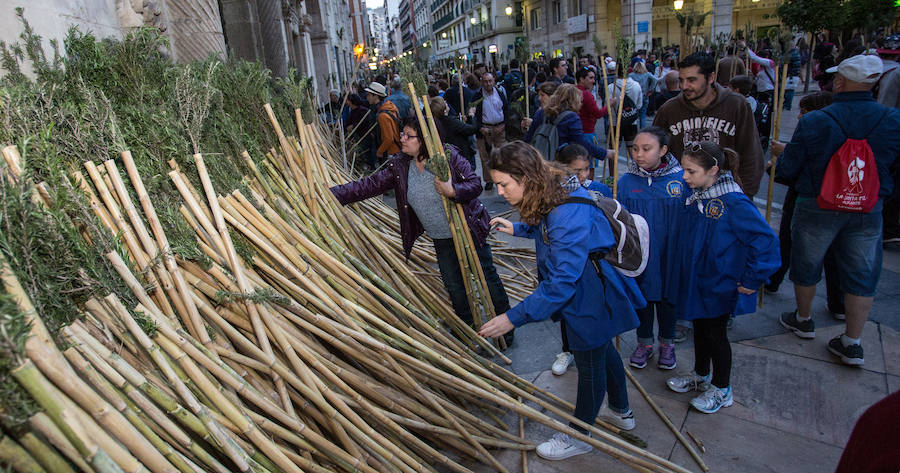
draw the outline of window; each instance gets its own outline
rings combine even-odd
[[[569,17],[573,17],[578,16],[583,14],[583,0],[569,0]]]
[[[562,19],[561,4],[559,0],[555,0],[552,4],[553,20],[555,24],[559,24]]]
[[[542,28],[541,21],[541,8],[535,8],[530,11],[530,25],[532,30],[538,30]]]

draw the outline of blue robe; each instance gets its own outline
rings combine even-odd
[[[729,192],[718,197],[700,200],[703,208],[702,214],[696,203],[684,207],[675,252],[681,277],[669,282],[666,293],[670,301],[676,302],[676,317],[688,320],[718,317],[727,314],[741,315],[756,312],[757,294],[739,295],[737,288],[739,282],[745,288],[758,290],[780,266],[781,262],[778,238],[752,202],[743,193]]]
[[[650,184],[647,177],[626,173],[619,179],[617,191],[619,202],[632,213],[640,215],[647,221],[650,232],[650,253],[646,269],[636,280],[643,294],[648,301],[658,302],[664,300],[668,281],[681,278],[678,273],[672,274],[675,267],[672,260],[674,256],[677,234],[676,230],[681,226],[679,219],[683,214],[685,197],[689,189],[682,179],[683,171],[652,178]]]
[[[609,198],[613,198],[612,191],[609,186],[599,181],[593,180],[586,180],[587,185],[583,186],[592,191],[598,192],[602,195]]]
[[[646,303],[633,279],[624,276],[605,261],[601,262],[602,279],[597,273],[588,256],[591,252],[612,247],[616,243],[610,227],[600,210],[590,204],[568,203],[556,207],[536,226],[515,222],[515,236],[535,238],[538,269],[545,277],[534,292],[506,313],[514,326],[546,319],[557,313],[564,319],[571,349],[577,351],[590,350],[601,346],[619,334],[637,327],[638,321],[635,308],[644,307]],[[579,187],[569,195],[590,198],[586,189]]]

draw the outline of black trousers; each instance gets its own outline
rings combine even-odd
[[[727,314],[714,318],[693,320],[693,328],[695,359],[695,373],[703,377],[710,373],[710,364],[712,364],[712,384],[719,388],[727,388],[730,384],[730,374],[732,362],[732,354],[727,335],[727,323],[731,315]]]

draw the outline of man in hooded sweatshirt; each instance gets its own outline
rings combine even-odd
[[[369,86],[364,89],[368,94],[367,98],[370,105],[370,109],[376,110],[376,117],[377,125],[375,134],[376,142],[379,144],[375,155],[380,159],[385,159],[390,156],[400,152],[399,119],[398,108],[391,102],[384,99],[387,97],[385,86],[376,82],[372,82]]]
[[[735,175],[747,196],[751,197],[757,193],[764,172],[764,161],[763,152],[750,106],[742,96],[727,89],[716,83],[715,60],[713,56],[705,53],[693,53],[678,63],[681,94],[660,107],[652,125],[663,127],[670,134],[669,150],[680,159],[685,148],[701,141],[711,141],[724,148],[730,148],[738,153],[739,165]]]

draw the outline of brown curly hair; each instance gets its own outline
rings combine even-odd
[[[583,95],[582,91],[572,84],[563,84],[558,87],[551,97],[549,103],[544,111],[546,117],[551,120],[565,111],[572,111],[576,113],[581,109]]]
[[[545,216],[557,206],[563,203],[568,196],[568,192],[560,184],[569,176],[565,168],[558,164],[549,162],[543,159],[537,149],[522,141],[518,140],[506,144],[493,153],[488,161],[488,167],[493,170],[509,174],[517,183],[522,184],[525,188],[522,201],[516,206],[523,222],[535,226]]]

